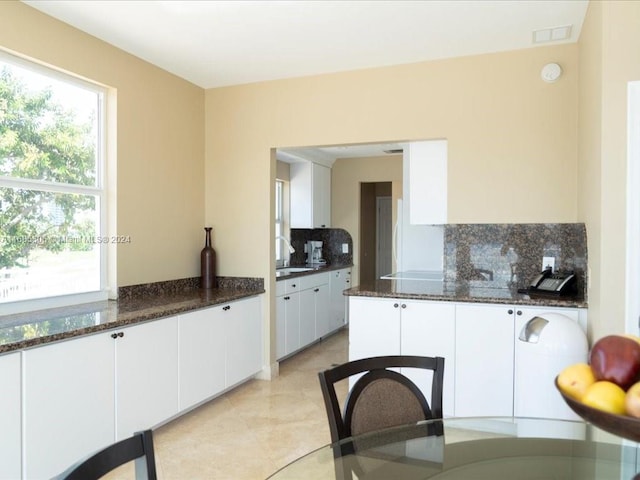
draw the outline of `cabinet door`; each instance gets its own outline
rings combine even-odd
[[[330,279],[331,296],[330,303],[330,310],[329,321],[331,330],[335,330],[343,326],[346,322],[347,298],[343,295],[343,291],[349,287],[349,269],[343,269],[332,272]]]
[[[224,390],[225,386],[225,331],[221,316],[221,307],[213,307],[180,315],[178,331],[179,345],[179,410],[184,410]]]
[[[21,358],[18,352],[0,356],[0,378],[2,382],[2,393],[0,397],[0,433],[0,479],[5,480],[21,478]]]
[[[278,360],[282,358],[287,354],[286,347],[286,302],[288,301],[283,298],[287,295],[283,295],[279,296],[276,296],[276,302],[275,306],[276,312],[276,359]]]
[[[332,331],[332,326],[330,320],[330,288],[328,284],[324,284],[313,289],[314,293],[315,311],[315,340],[325,336]]]
[[[405,193],[405,198],[409,203],[409,220],[412,225],[423,224],[443,224],[447,222],[447,140],[435,140],[434,141],[414,142],[410,143],[404,159],[404,185],[409,191]]]
[[[580,419],[567,405],[555,387],[554,382],[556,375],[565,367],[575,363],[587,363],[587,350],[584,351],[584,356],[574,353],[569,349],[564,350],[558,349],[553,356],[544,350],[540,350],[540,343],[530,343],[520,340],[520,335],[527,323],[536,316],[542,316],[546,313],[560,314],[579,324],[579,309],[564,308],[560,309],[547,308],[515,307],[515,355],[514,388],[514,415],[519,416],[533,417],[556,418],[570,420]],[[545,341],[544,330],[541,331],[540,342]]]
[[[291,207],[290,214],[290,218],[291,228],[313,228],[313,219],[312,215],[313,203],[312,193],[313,189],[311,163],[304,163],[294,163],[290,165],[290,203]]]
[[[226,387],[229,387],[257,373],[262,369],[263,361],[263,345],[261,303],[261,297],[253,297],[248,299],[232,303],[222,307],[222,315],[226,336]]]
[[[313,228],[329,228],[331,225],[331,172],[330,168],[320,165],[312,164],[313,198],[313,208],[312,212],[313,222]]]
[[[176,414],[178,410],[178,317],[172,317],[126,328],[119,331],[124,335],[116,340],[116,406],[117,410],[116,435],[118,440],[131,436],[134,432],[152,427]]]
[[[300,347],[306,346],[316,340],[316,330],[315,293],[313,288],[300,291]]]
[[[392,299],[376,299],[361,297],[349,297],[350,322],[349,333],[349,360],[385,355],[400,355],[400,301]]]
[[[83,457],[114,442],[114,341],[108,332],[27,350],[23,353],[24,385],[23,407],[24,423],[24,456],[25,468],[23,473],[26,478],[49,478],[61,472]]]
[[[288,294],[283,297],[284,303],[283,303],[285,314],[285,356],[301,348],[300,347],[300,292],[297,292]]]
[[[514,319],[513,308],[508,306],[474,305],[456,305],[456,339],[455,366],[456,370],[455,387],[455,415],[460,417],[467,416],[513,416],[514,334]]]
[[[329,228],[331,211],[330,207],[331,195],[330,178],[331,172],[330,168],[309,162],[291,163],[290,174],[290,187],[291,211],[290,220],[292,228]]]
[[[402,309],[401,326],[401,355],[413,355],[434,357],[439,356],[445,358],[443,394],[443,415],[448,416],[454,416],[455,370],[455,305],[451,303],[405,301],[406,308]],[[402,373],[409,377],[420,387],[429,402],[431,396],[431,389],[432,373],[418,370],[419,369],[403,369]]]

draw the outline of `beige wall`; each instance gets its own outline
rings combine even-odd
[[[252,275],[264,277],[268,294],[273,286],[273,184],[276,168],[272,148],[446,138],[449,142],[449,220],[455,222],[574,222],[577,217],[577,45],[563,45],[503,53],[213,89],[205,91],[206,221],[221,233],[217,240],[221,273],[228,275]],[[562,64],[565,74],[557,84],[544,84],[540,78],[541,66],[552,61]],[[342,218],[353,206],[341,205],[333,209],[332,223],[352,229],[355,221]],[[264,323],[275,317],[272,300]]]
[[[196,86],[39,12],[19,2],[3,0],[0,4],[0,47],[60,68],[111,88],[111,95],[117,95],[117,136],[112,128],[110,154],[117,159],[117,233],[131,236],[131,243],[119,245],[117,255],[117,286],[199,276],[199,253],[204,243],[204,90]]]
[[[354,265],[352,283],[356,286],[359,282],[360,234],[360,183],[365,182],[392,182],[392,195],[393,205],[397,204],[396,200],[402,197],[402,155],[391,155],[390,156],[346,159],[337,159],[333,166],[331,178],[332,188],[332,226],[336,228],[342,228],[351,234],[353,242],[353,253]],[[394,210],[394,223],[395,221],[395,208]]]
[[[453,222],[570,222],[583,219],[588,225],[592,287],[590,293],[596,329],[622,326],[623,293],[610,279],[621,280],[624,271],[625,81],[640,78],[635,52],[639,51],[638,2],[592,2],[579,45],[574,44],[207,90],[201,89],[109,45],[42,14],[19,2],[0,2],[0,46],[109,86],[117,95],[117,233],[132,236],[132,243],[118,247],[118,285],[124,285],[196,276],[204,224],[213,225],[220,275],[263,276],[269,292],[273,282],[273,183],[277,166],[272,148],[445,138],[449,140],[449,220]],[[333,198],[333,224],[357,234],[357,201],[337,197],[353,195],[347,186]],[[565,74],[557,84],[544,84],[539,77],[541,67],[548,62],[560,62]],[[603,320],[599,311],[611,311],[617,320]],[[340,186],[339,163],[332,180]],[[265,323],[274,308],[269,304]]]
[[[625,269],[626,199],[627,85],[629,81],[640,80],[640,63],[637,58],[640,47],[640,2],[616,1],[597,2],[591,1],[580,40],[580,120],[579,215],[586,223],[589,242],[589,262],[592,272],[592,281],[589,296],[590,306],[589,315],[593,338],[598,338],[606,334],[623,332],[625,321]]]

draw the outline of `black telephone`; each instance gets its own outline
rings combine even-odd
[[[533,279],[528,289],[529,293],[533,292],[540,293],[544,293],[560,295],[570,295],[575,293],[576,287],[576,275],[572,272],[559,272],[553,273],[551,267],[544,270]]]

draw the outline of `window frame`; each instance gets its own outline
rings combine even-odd
[[[107,300],[109,292],[109,223],[108,218],[109,202],[107,175],[107,112],[108,90],[105,86],[89,81],[34,60],[21,57],[0,48],[0,60],[4,62],[79,88],[91,91],[96,94],[96,168],[94,185],[90,186],[16,177],[0,176],[0,187],[27,189],[43,191],[53,193],[91,195],[96,197],[99,223],[96,235],[108,241],[99,243],[99,289],[77,293],[69,293],[52,296],[2,302],[3,314],[11,314],[99,301]]]

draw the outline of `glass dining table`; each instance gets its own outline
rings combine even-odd
[[[391,428],[351,438],[325,446],[295,460],[269,477],[273,480],[355,479],[382,480],[444,479],[451,480],[540,480],[544,479],[589,480],[640,480],[637,458],[638,444],[607,433],[586,422],[531,418],[493,417],[451,418],[421,422],[415,425]]]

